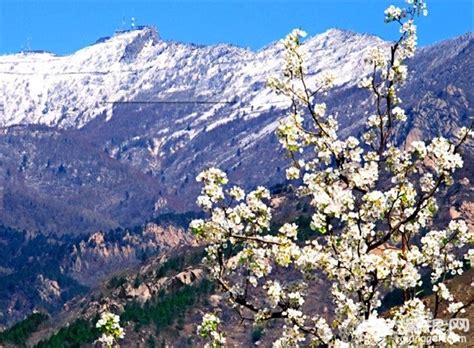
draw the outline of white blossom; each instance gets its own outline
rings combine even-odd
[[[387,62],[387,57],[385,51],[380,48],[376,47],[371,50],[365,60],[367,64],[374,65],[377,67],[385,67],[385,66]]]
[[[314,113],[319,117],[323,117],[325,115],[326,111],[326,105],[325,103],[322,103],[314,105]]]
[[[401,8],[391,5],[391,6],[386,9],[384,13],[385,13],[385,20],[388,22],[401,19],[403,12]]]
[[[277,281],[273,281],[275,282],[271,282],[269,286],[267,291],[268,297],[273,306],[276,306],[280,301],[283,293],[282,288],[279,282]]]
[[[202,337],[210,340],[210,343],[205,346],[210,347],[214,347],[212,348],[222,347],[225,345],[226,339],[224,335],[219,332],[219,328],[220,320],[215,314],[211,313],[206,313],[203,317],[201,325],[198,326],[197,331],[198,335]]]
[[[99,320],[97,321],[96,326],[102,333],[102,334],[97,341],[103,343],[107,347],[112,347],[116,341],[116,340],[124,338],[124,331],[120,324],[120,317],[110,312],[103,312]]]
[[[229,192],[229,195],[237,201],[240,201],[244,199],[245,197],[245,193],[240,187],[236,186],[235,186],[231,188]]]
[[[279,230],[279,232],[283,235],[291,239],[296,239],[298,230],[298,226],[294,223],[288,224],[290,223],[285,223]]]
[[[396,107],[392,109],[392,113],[397,120],[402,121],[406,121],[406,116],[405,111],[401,108],[397,106],[398,107]]]
[[[376,313],[372,313],[367,320],[362,321],[356,328],[354,332],[355,339],[357,343],[366,346],[383,346],[387,343],[386,338],[392,335],[393,331],[393,324],[392,322],[382,318],[378,318]]]
[[[288,180],[293,180],[298,179],[300,175],[300,171],[297,167],[293,166],[290,166],[286,171],[286,176]]]
[[[368,89],[372,88],[373,78],[371,77],[365,77],[359,82],[358,86],[361,88],[365,88]]]

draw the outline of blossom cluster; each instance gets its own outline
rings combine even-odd
[[[199,325],[197,331],[198,335],[210,341],[205,346],[211,348],[216,348],[223,347],[226,341],[225,336],[219,332],[219,328],[220,320],[215,314],[210,313],[206,313],[203,317],[201,325]]]
[[[222,190],[222,185],[227,183],[227,179],[224,173],[218,169],[212,168],[208,170],[201,173],[197,178],[197,182],[203,182],[203,187],[201,196],[199,196],[197,202],[200,207],[205,210],[209,210],[212,206],[212,204],[221,201],[224,197]]]
[[[107,347],[112,347],[116,341],[116,340],[124,338],[124,331],[120,324],[120,318],[119,316],[109,312],[103,312],[99,320],[97,321],[96,326],[102,333],[101,337],[97,340]]]

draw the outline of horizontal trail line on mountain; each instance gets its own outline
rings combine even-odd
[[[162,100],[164,101],[102,101],[98,104],[221,104],[230,105],[238,103],[238,101],[200,101],[184,100],[168,101]],[[246,104],[245,103],[246,107],[239,107],[238,110],[243,111],[251,109],[251,113],[258,113],[266,110],[253,110],[253,108],[257,108],[268,105],[266,104]],[[277,104],[288,104],[288,101],[282,100],[280,101],[275,101],[271,103],[272,105]],[[5,104],[0,102],[0,110],[4,109]],[[64,102],[62,105],[66,105]],[[93,108],[97,110],[97,107]]]
[[[29,60],[7,61],[0,61],[0,65],[11,65],[26,64],[45,63],[56,62],[61,60],[63,58],[54,58],[56,59],[40,60],[41,61],[35,60]],[[252,58],[254,59],[239,60],[231,61],[214,61],[208,62],[209,64],[218,65],[226,65],[240,63],[244,64],[245,63],[254,63],[259,60],[256,58]],[[144,68],[131,70],[122,70],[125,71],[136,71],[145,70],[150,68],[154,66],[149,66]]]
[[[210,101],[204,101],[200,102],[192,101],[151,101],[137,102],[129,101],[119,102],[105,101],[100,104],[142,104],[140,103],[149,104],[173,104],[177,105],[182,104],[224,104],[228,105],[235,104],[235,102],[218,101],[214,102]],[[259,104],[257,105],[247,104],[248,106],[244,107],[240,107],[235,110],[239,113],[242,113],[241,117],[256,114],[264,114],[269,112],[273,112],[279,110],[290,108],[290,104],[285,107],[258,109],[268,104]],[[278,101],[272,102],[272,105],[279,104],[288,104],[288,101],[280,100],[282,101]]]
[[[228,101],[202,101],[196,100],[198,101],[105,101],[101,103],[108,104],[233,104],[236,102]]]
[[[102,104],[162,104],[206,104],[211,105],[216,104],[231,105],[235,105],[239,101],[204,101],[178,100],[176,101],[104,101],[99,103]],[[268,111],[272,111],[272,108],[261,110],[255,110],[253,109],[258,108],[268,105],[266,104],[248,104],[244,107],[238,107],[237,111],[245,112],[243,113],[248,114],[262,113]],[[282,100],[272,102],[272,105],[279,104],[288,104],[288,101]],[[251,110],[248,113],[247,110]]]
[[[78,75],[97,75],[124,74],[135,74],[149,70],[158,71],[168,71],[171,69],[165,68],[156,68],[153,66],[148,66],[143,68],[137,69],[109,70],[87,71],[71,71],[48,73],[50,72],[30,72],[0,71],[0,74],[12,75],[27,76],[39,75],[48,76]],[[238,63],[255,63],[257,60],[248,60],[246,61],[224,62],[215,62],[209,63],[212,65],[234,65]],[[0,62],[0,64],[11,64],[13,63]]]
[[[14,75],[25,76],[32,76],[36,75],[51,76],[73,75],[107,75],[111,73],[112,72],[96,71],[72,72],[53,73],[31,72],[10,72],[0,71],[0,74]]]

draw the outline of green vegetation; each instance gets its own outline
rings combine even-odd
[[[2,243],[2,256],[0,260],[0,267],[8,271],[0,273],[0,307],[6,308],[13,295],[26,298],[28,303],[18,303],[18,310],[28,313],[31,304],[39,306],[47,311],[56,310],[66,301],[79,294],[84,293],[87,289],[61,270],[60,265],[66,255],[70,253],[69,247],[79,240],[74,237],[66,235],[59,237],[51,236],[38,233],[30,238],[26,232],[0,225],[0,239]],[[61,301],[53,304],[44,302],[34,288],[39,275],[49,279],[57,281],[61,289]],[[8,316],[4,316],[0,322],[4,324]]]
[[[187,252],[175,257],[171,258],[167,260],[156,270],[155,275],[158,277],[162,277],[172,272],[178,272],[182,270],[188,266],[194,266],[200,264],[200,263],[205,255],[205,251],[201,249],[199,250],[195,250]]]
[[[107,285],[107,288],[112,289],[117,288],[126,283],[127,280],[126,277],[122,276],[113,276],[109,281]]]
[[[154,301],[149,301],[144,305],[134,302],[126,305],[124,312],[121,315],[121,319],[126,323],[135,323],[135,329],[138,330],[141,326],[153,324],[159,330],[165,329],[178,320],[183,320],[186,311],[196,304],[204,301],[213,290],[213,283],[207,280],[203,280],[198,285],[190,286],[186,286],[175,292],[170,294],[160,293]],[[85,344],[93,343],[100,335],[99,330],[95,327],[98,317],[91,320],[79,319],[64,327],[51,337],[38,343],[35,348],[48,348],[79,347]],[[155,343],[154,339],[149,337],[146,343],[152,347]]]
[[[191,221],[194,219],[203,217],[203,214],[199,212],[187,212],[185,213],[166,213],[162,214],[151,220],[153,222],[157,224],[162,226],[171,225],[178,226],[187,229]]]
[[[156,346],[156,341],[154,337],[155,336],[150,335],[147,340],[147,347],[151,348],[155,348]]]
[[[10,343],[14,344],[18,346],[26,346],[26,341],[32,333],[38,328],[40,324],[47,320],[49,317],[48,315],[43,313],[38,312],[32,314],[25,319],[17,323],[10,328],[0,333],[0,343]]]
[[[91,321],[80,319],[76,320],[69,325],[61,329],[55,334],[49,338],[38,343],[35,347],[38,348],[66,348],[64,347],[79,348],[82,344],[93,343],[100,335],[99,331],[94,325],[98,318],[96,318]]]
[[[136,330],[142,326],[147,325],[154,324],[157,330],[165,328],[173,324],[177,319],[182,318],[187,310],[197,303],[208,297],[209,293],[213,290],[213,283],[207,280],[202,280],[199,285],[191,286],[187,286],[171,294],[160,294],[156,300],[147,302],[144,306],[136,302],[128,304],[120,317],[126,322],[132,322],[136,323]]]
[[[299,217],[295,219],[294,224],[295,222],[298,226],[298,241],[304,242],[312,239],[318,236],[318,232],[312,230],[310,226],[311,222],[311,216],[309,215],[300,215]]]
[[[143,305],[134,302],[126,305],[124,312],[120,314],[122,319],[126,323],[134,323],[137,331],[141,326],[152,324],[158,329],[164,329],[175,323],[183,325],[186,311],[197,303],[204,302],[213,289],[213,285],[209,280],[204,280],[193,286],[186,286],[173,293],[167,294],[163,291],[152,300]],[[79,319],[62,328],[52,336],[38,343],[35,347],[42,348],[79,347],[83,345],[92,343],[100,336],[100,332],[95,326],[98,317],[91,320]],[[155,271],[155,275],[159,277],[178,272],[191,265],[199,264],[205,254],[201,248],[171,258],[165,262]],[[107,284],[108,289],[118,288],[128,280],[122,276],[113,276]],[[151,335],[146,342],[151,347],[157,344]],[[138,287],[143,281],[138,275],[134,282],[134,286]]]
[[[256,327],[255,326],[252,332],[252,342],[255,343],[259,341],[262,338],[263,334],[263,328],[259,326]]]

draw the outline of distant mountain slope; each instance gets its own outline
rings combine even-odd
[[[172,249],[185,246],[189,247],[196,244],[191,234],[187,232],[187,227],[191,219],[197,217],[196,213],[188,214],[167,214],[145,224],[127,229],[118,229],[107,231],[98,231],[82,236],[65,235],[61,236],[39,234],[35,235],[5,227],[0,225],[0,244],[1,248],[0,269],[0,332],[4,325],[9,325],[21,319],[35,310],[41,310],[52,314],[61,309],[64,303],[77,295],[95,287],[115,272],[138,265],[150,257],[162,254]]]
[[[194,177],[203,168],[214,164],[226,170],[231,179],[247,187],[282,182],[286,161],[273,134],[289,102],[265,88],[266,78],[280,73],[283,51],[277,42],[257,52],[227,45],[199,46],[162,41],[151,27],[119,34],[65,57],[42,53],[20,54],[0,57],[0,88],[3,100],[2,128],[0,135],[0,186],[3,199],[0,208],[0,222],[26,230],[71,234],[138,224],[161,212],[193,210],[197,189]],[[473,34],[466,35],[421,50],[409,63],[412,74],[401,95],[409,114],[408,124],[397,133],[410,135],[410,139],[442,134],[449,136],[473,114]],[[308,39],[305,46],[310,84],[322,71],[332,71],[336,76],[336,87],[324,100],[341,122],[341,134],[358,133],[365,119],[373,110],[365,92],[356,87],[359,78],[368,72],[362,60],[369,47],[389,45],[376,37],[334,29]]]

